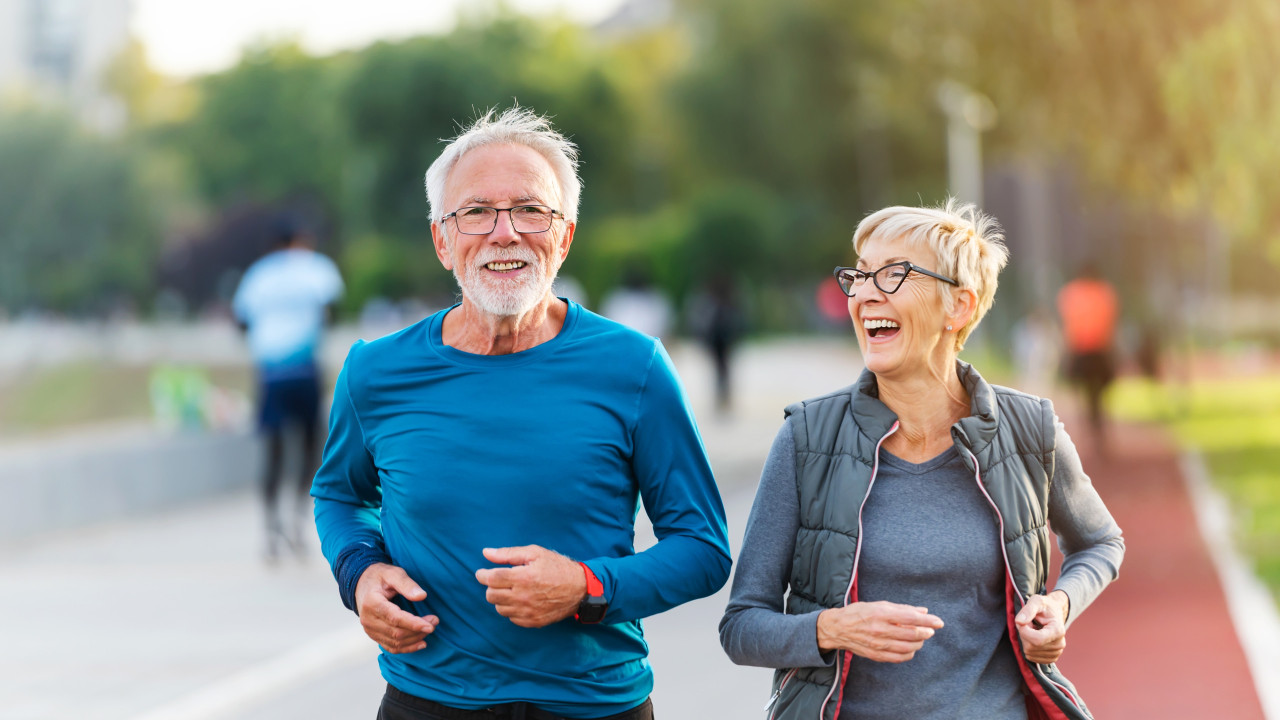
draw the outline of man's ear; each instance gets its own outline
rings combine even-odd
[[[565,233],[561,240],[559,251],[559,259],[562,264],[567,256],[571,245],[573,241],[576,228],[576,222],[567,222]]]
[[[434,221],[431,225],[431,233],[436,254],[439,260],[446,270],[453,271],[453,265],[451,256],[444,233],[444,229],[442,224]]]

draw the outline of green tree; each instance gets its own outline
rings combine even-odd
[[[489,107],[505,108],[517,103],[552,116],[557,127],[572,138],[580,148],[584,186],[580,218],[587,237],[602,218],[631,211],[642,193],[643,159],[633,148],[634,125],[632,109],[641,102],[628,95],[619,71],[606,62],[607,52],[585,40],[582,29],[564,22],[503,14],[467,19],[449,35],[378,44],[358,54],[337,105],[347,109],[358,179],[351,204],[366,209],[360,221],[361,229],[384,239],[384,244],[407,254],[430,253],[428,212],[423,183],[424,172],[459,128]],[[453,280],[443,269],[419,278],[412,291],[438,294],[452,290]],[[589,241],[576,246],[571,261],[594,252]]]
[[[206,198],[216,206],[240,199],[272,201],[303,193],[321,198],[332,212],[341,205],[342,182],[347,145],[342,110],[333,100],[342,81],[342,56],[330,59],[314,59],[293,43],[250,48],[235,68],[197,80],[198,103],[189,120],[170,129],[161,136],[162,143],[182,153],[188,160],[196,180]]]
[[[101,311],[106,301],[130,301],[144,305],[149,299],[158,241],[158,219],[150,203],[150,194],[136,149],[127,142],[88,136],[69,116],[52,112],[25,111],[0,117],[0,255],[0,305],[13,310],[32,308],[71,312]]]

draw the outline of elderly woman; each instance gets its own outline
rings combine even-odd
[[[1065,646],[1065,630],[1117,575],[1124,550],[1122,534],[1085,474],[1075,448],[1047,400],[990,384],[956,356],[991,304],[1008,253],[995,220],[952,201],[941,209],[892,207],[866,217],[854,234],[857,267],[836,269],[866,366],[855,385],[790,406],[765,464],[720,632],[723,647],[735,663],[776,668],[768,717],[776,720],[893,719],[997,720],[1092,717],[1073,687],[1054,666]],[[1065,559],[1053,591],[1047,591],[1051,526]]]

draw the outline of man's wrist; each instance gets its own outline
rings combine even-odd
[[[360,579],[368,568],[377,563],[391,564],[391,558],[380,545],[376,546],[359,541],[341,550],[334,563],[334,574],[339,586],[339,593],[345,607],[358,614],[356,599],[356,590]]]
[[[604,597],[603,585],[591,569],[584,562],[578,562],[583,572],[584,588],[581,601],[574,616],[577,621],[584,624],[594,624],[602,621],[608,609],[608,604]]]

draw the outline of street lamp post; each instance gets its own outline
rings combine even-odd
[[[937,91],[937,100],[947,119],[948,184],[950,192],[960,200],[982,206],[982,163],[980,133],[994,126],[997,114],[994,104],[985,96],[959,83],[947,80],[939,84]]]

